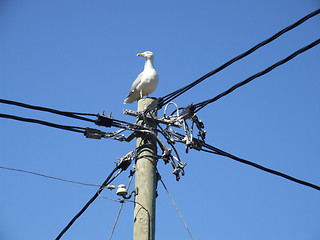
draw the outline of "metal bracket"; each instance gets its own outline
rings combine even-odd
[[[183,110],[179,117],[179,120],[183,120],[192,118],[192,117],[194,114],[194,106],[195,105],[191,104],[189,105],[183,109]]]
[[[129,199],[133,196],[131,195],[134,194],[134,196],[138,195],[138,187],[137,187],[133,190],[132,190],[128,196],[123,196],[124,199]]]
[[[99,126],[111,127],[113,122],[113,118],[106,116],[103,114],[98,114],[98,118],[99,119],[95,120],[95,124]]]
[[[158,118],[154,117],[154,120],[160,123],[176,127],[180,128],[181,126],[181,124],[179,123],[174,119]],[[123,115],[124,114],[137,117],[140,121],[141,119],[142,121],[144,112],[139,112],[127,109],[124,109],[123,111]],[[148,119],[153,120],[151,117],[147,116],[144,116]]]
[[[159,109],[157,110],[161,109],[161,105],[163,101],[163,97],[162,99],[161,97],[156,99],[147,107],[146,112],[147,112],[151,111],[155,109]]]
[[[136,151],[132,151],[130,152],[126,155],[121,158],[116,164],[117,164],[118,168],[122,169],[124,172],[131,164],[132,160],[132,156],[135,152]]]
[[[127,142],[129,142],[134,139],[137,135],[137,133],[136,132],[132,132],[125,140]]]
[[[104,135],[105,134],[101,131],[97,129],[87,127],[85,130],[85,131],[84,135],[88,138],[97,139],[101,139]]]

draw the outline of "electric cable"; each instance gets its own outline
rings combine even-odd
[[[113,136],[108,133],[103,132],[97,129],[72,126],[63,125],[36,119],[28,118],[12,115],[0,113],[0,118],[12,119],[13,120],[34,123],[51,127],[75,132],[82,133],[89,138],[99,138],[103,137],[108,138]],[[134,131],[138,129],[149,129],[149,128],[132,123],[130,123],[99,114],[81,113],[75,113],[77,114],[84,114],[92,116],[96,116],[99,118],[95,120],[86,118],[84,119],[94,123],[99,126],[112,127],[110,126],[119,128],[123,131],[128,130]],[[47,108],[25,104],[23,103],[10,101],[11,100],[0,99],[0,102],[24,107],[26,105],[32,109],[39,109],[43,110],[43,109],[47,110]],[[49,109],[48,111],[54,112],[58,111],[60,115],[65,115],[65,113],[69,116],[69,114],[75,114],[72,112],[65,112],[60,111],[52,109]],[[115,131],[114,135],[118,134]],[[84,120],[81,116],[80,119]],[[91,135],[96,137],[90,137]]]
[[[106,197],[102,195],[100,195],[101,197],[106,199],[109,200],[122,203],[127,202],[129,202],[139,205],[141,208],[142,209],[146,211],[148,216],[148,239],[150,239],[150,227],[151,229],[150,222],[150,214],[148,210],[140,203],[139,202],[127,199],[125,199],[117,200]],[[139,208],[139,210],[138,213],[140,210]]]
[[[114,123],[112,123],[112,126],[120,128],[123,128],[134,131],[134,130],[138,130],[140,129],[145,130],[149,130],[151,129],[144,126],[133,123],[129,123],[125,121],[113,119]]]
[[[210,149],[205,151],[207,152],[224,156],[232,159],[237,161],[251,166],[257,168],[261,170],[278,176],[297,183],[320,191],[320,186],[315,185],[311,183],[298,179],[278,171],[273,170],[260,165],[252,162],[235,156],[222,150],[210,145],[205,143],[203,146],[204,147]],[[203,149],[200,150],[204,151]]]
[[[172,197],[166,186],[161,177],[160,176],[160,180],[164,188],[168,194],[172,202],[178,213],[186,228],[192,240],[194,240],[193,236],[186,223],[179,210]]]
[[[117,165],[108,176],[104,182],[101,185],[98,190],[93,196],[85,205],[72,219],[68,224],[59,234],[56,239],[57,240],[61,239],[61,238],[65,232],[69,229],[76,220],[76,219],[80,217],[91,204],[99,195],[101,193],[105,186],[106,186],[112,182],[116,176],[117,176],[123,171],[122,169],[116,174],[114,178],[113,178],[112,177],[115,172],[120,168],[118,164]]]
[[[122,128],[121,129],[115,132],[110,133],[108,132],[104,132],[94,128],[90,128],[88,127],[86,128],[74,126],[69,126],[57,124],[36,119],[25,118],[17,116],[5,114],[0,114],[0,118],[4,118],[16,120],[25,122],[34,123],[51,127],[70,131],[79,133],[83,133],[87,138],[101,139],[102,138],[112,138],[116,140],[122,141],[126,140],[124,136],[117,136],[122,132],[126,130],[126,129],[134,131],[134,128],[133,128],[126,126],[122,126],[118,128]]]
[[[103,114],[81,113],[77,112],[72,112],[62,111],[50,108],[42,107],[28,104],[20,102],[13,101],[5,99],[0,99],[0,103],[26,108],[34,110],[43,111],[64,116],[86,121],[94,123],[99,126],[110,127],[115,127],[128,130],[134,131],[138,129],[142,129],[149,130],[149,128],[132,123],[128,123],[128,122],[112,118],[111,116],[106,116]],[[6,114],[0,114],[0,117],[5,118],[9,118],[17,120],[29,122],[36,123],[48,126],[81,133],[85,133],[86,128],[75,127],[71,126],[66,126],[43,121],[34,119],[30,119]],[[90,116],[98,118],[96,119],[92,119],[85,117],[81,116]]]
[[[0,113],[0,118],[4,118],[16,120],[25,122],[34,123],[51,127],[66,130],[81,133],[85,133],[86,128],[74,126],[69,126],[57,124],[40,120],[37,119],[25,118],[17,116],[5,114]]]
[[[124,203],[124,201],[120,201],[121,203],[117,216],[115,220],[115,222],[110,235],[109,240],[111,240],[115,229],[121,213]],[[134,171],[133,174],[131,174],[130,178],[127,188],[128,190],[131,184],[131,180],[132,182]],[[104,197],[103,195],[102,197]]]
[[[74,112],[62,111],[50,108],[32,105],[20,102],[8,100],[6,99],[0,99],[0,103],[21,107],[29,109],[47,112],[59,115],[89,122],[94,123],[97,125],[102,126],[109,127],[114,126],[112,127],[124,128],[133,130],[137,128],[139,129],[143,129],[145,127],[119,120],[99,114],[85,113]],[[87,116],[96,117],[99,119],[92,119],[82,116]],[[8,115],[4,114],[4,115],[9,116],[11,115]]]
[[[180,158],[178,152],[171,141],[170,138],[167,133],[161,126],[154,118],[152,115],[152,114],[149,113],[149,114],[154,122],[160,129],[158,132],[162,134],[162,135],[167,141],[173,149],[176,154],[176,155],[180,162]]]
[[[110,240],[111,240],[115,229],[119,218],[124,204],[124,202],[121,202],[121,203],[118,213],[116,217],[115,222],[112,229],[109,239]]]
[[[176,179],[178,182],[180,178],[179,173],[181,169],[182,173],[183,176],[184,174],[184,168],[183,170],[184,165],[187,165],[181,162],[179,154],[169,137],[168,134],[155,119],[152,115],[151,112],[148,112],[152,120],[152,121],[161,129],[157,131],[162,134],[162,135],[167,141],[170,145],[174,151],[177,157],[178,158],[176,158],[179,164],[178,163],[178,167],[173,159],[174,159],[170,154],[171,159],[172,159],[171,163],[174,169],[175,170],[173,171],[177,173],[174,173],[176,175]],[[156,138],[158,137],[156,136],[158,135],[154,134]],[[161,146],[161,143],[158,144]],[[180,169],[179,171],[179,167]],[[178,172],[176,172],[177,170]]]
[[[260,48],[276,39],[285,33],[295,28],[303,23],[309,19],[315,16],[320,13],[320,9],[317,9],[304,17],[300,19],[296,22],[286,27],[267,39],[259,43],[245,52],[239,55],[220,66],[212,71],[201,77],[197,80],[188,85],[177,90],[158,99],[159,102],[158,105],[160,108],[170,102],[174,99],[193,87],[203,81],[207,78],[219,72],[237,61],[247,56]]]
[[[317,39],[317,40],[302,48],[296,51],[287,57],[279,61],[267,68],[262,71],[261,71],[238,83],[227,90],[221,93],[215,97],[199,103],[193,105],[194,109],[194,112],[197,112],[210,103],[214,102],[232,92],[238,88],[250,82],[255,79],[268,73],[278,67],[294,58],[300,54],[314,47],[320,43],[320,39]]]
[[[10,170],[13,171],[26,173],[31,174],[38,176],[39,176],[56,180],[72,183],[88,186],[90,186],[99,187],[100,185],[85,183],[77,181],[69,180],[61,178],[50,176],[39,173],[34,172],[20,169],[12,168],[1,166],[0,165],[0,169]]]
[[[95,122],[95,120],[79,116],[77,115],[92,116],[97,116],[97,114],[85,113],[70,112],[57,110],[55,109],[37,106],[23,103],[9,100],[4,99],[0,99],[0,103],[6,104],[13,105],[34,110],[49,112],[51,113],[60,115],[77,119],[91,122]]]
[[[121,200],[113,199],[100,194],[99,195],[99,196],[105,199],[116,202],[121,203]]]

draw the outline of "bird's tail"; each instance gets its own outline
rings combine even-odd
[[[134,102],[132,101],[130,101],[129,97],[128,97],[124,100],[123,104],[130,103]]]
[[[135,93],[130,92],[126,99],[124,100],[124,104],[129,103],[133,103],[134,101],[139,99],[139,94],[137,92]]]

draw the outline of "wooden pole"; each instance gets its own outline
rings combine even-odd
[[[134,218],[133,240],[155,240],[155,216],[156,194],[157,176],[156,178],[157,150],[157,143],[155,137],[149,134],[143,134],[137,138],[137,156],[135,164],[135,186],[138,192],[135,197]],[[138,112],[146,109],[148,105],[152,103],[155,99],[147,98],[143,98],[138,101]],[[146,124],[147,126],[156,128],[156,123],[149,119]],[[156,110],[150,113],[156,116]],[[141,124],[142,120],[138,122]]]

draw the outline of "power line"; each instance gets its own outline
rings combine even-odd
[[[117,216],[115,220],[115,222],[110,235],[109,240],[111,240],[115,229],[119,218],[124,204],[124,201],[120,201],[121,203]],[[129,189],[130,188],[131,182],[133,178],[134,173],[133,171],[130,177],[129,184],[128,182],[127,189]],[[101,196],[105,198],[107,197]]]
[[[176,180],[179,181],[180,177],[179,173],[182,171],[182,175],[184,175],[184,171],[183,169],[185,165],[181,161],[178,152],[175,147],[167,133],[155,119],[150,112],[148,112],[151,118],[151,119],[160,129],[158,132],[166,139],[168,144],[170,144],[170,145],[174,151],[177,157],[178,163],[178,167],[175,163],[172,156],[170,154],[171,159],[172,159],[171,163],[174,169],[172,173],[176,175]],[[164,153],[166,150],[164,146],[162,146],[162,142],[160,141],[157,142],[162,149]],[[155,137],[158,138],[156,134],[155,133]]]
[[[210,149],[208,150],[201,149],[204,151],[211,153],[220,155],[231,158],[232,159],[237,161],[251,166],[259,169],[266,172],[279,176],[294,182],[298,183],[302,185],[307,186],[320,191],[320,186],[315,185],[311,183],[298,179],[278,171],[273,170],[260,165],[252,162],[235,156],[222,150],[210,145],[205,143],[203,146],[204,147]]]
[[[88,186],[90,186],[99,187],[100,185],[86,183],[70,180],[65,179],[51,176],[46,175],[30,171],[20,169],[12,168],[1,166],[0,167],[2,169],[9,170],[13,171],[26,173],[31,174],[38,176],[39,176],[56,180],[72,183]]]
[[[125,156],[120,159],[116,164],[116,166],[101,185],[97,191],[93,196],[85,205],[72,219],[68,224],[59,234],[56,239],[57,240],[61,239],[63,235],[72,225],[86,210],[95,200],[100,194],[106,186],[112,182],[118,175],[127,169],[130,165],[132,160],[131,158],[134,151],[132,151]],[[117,170],[119,170],[120,168],[120,171],[113,177],[112,177]]]
[[[128,123],[128,122],[112,118],[111,116],[106,116],[103,114],[81,113],[77,112],[72,112],[62,111],[50,108],[32,105],[20,102],[4,99],[0,99],[0,103],[26,108],[34,110],[42,111],[64,116],[94,123],[99,126],[110,127],[114,127],[128,129],[132,130],[139,129],[147,129],[147,128],[136,124]],[[45,125],[62,129],[69,130],[67,126],[53,124],[39,120],[32,119],[28,119],[6,114],[1,114],[3,118],[9,118],[17,120],[30,122],[37,123]],[[91,116],[96,117],[96,119],[92,119],[80,116]],[[80,128],[83,129],[85,128]]]
[[[34,110],[49,112],[55,114],[73,118],[81,120],[83,120],[91,122],[95,122],[95,120],[79,116],[77,115],[93,116],[97,116],[97,114],[85,113],[70,112],[57,110],[55,109],[38,106],[32,105],[14,101],[9,100],[5,99],[0,99],[0,103],[17,106]]]
[[[192,236],[191,232],[188,227],[178,208],[173,199],[171,195],[166,186],[161,177],[160,176],[160,180],[163,186],[168,194],[176,209],[178,213],[186,228],[191,238],[192,239],[194,240],[193,236]]]
[[[317,39],[317,40],[306,46],[298,50],[287,57],[277,62],[264,70],[253,75],[241,82],[233,86],[227,90],[221,93],[215,97],[205,101],[198,103],[194,105],[195,112],[197,112],[210,103],[216,101],[226,95],[232,92],[238,88],[250,82],[256,78],[257,78],[264,75],[278,67],[294,58],[300,54],[314,47],[320,43],[320,39]]]
[[[72,219],[68,224],[59,234],[56,239],[57,240],[61,239],[61,238],[63,235],[72,225],[85,211],[91,204],[99,195],[101,193],[105,186],[106,186],[111,183],[114,179],[115,178],[111,179],[111,178],[115,172],[119,169],[119,166],[117,165],[108,176],[104,182],[101,185],[98,190],[93,196],[85,205]],[[122,171],[121,169],[116,176],[120,174]]]
[[[127,199],[125,199],[117,200],[106,197],[102,195],[100,195],[101,197],[111,201],[120,202],[120,203],[129,202],[139,205],[141,208],[141,209],[145,210],[148,216],[148,239],[150,239],[150,214],[148,210],[140,203],[139,202]],[[112,236],[111,235],[109,240],[110,240]],[[135,216],[134,218],[136,218]]]
[[[239,55],[225,63],[219,67],[208,73],[197,80],[188,85],[177,90],[158,99],[158,107],[161,107],[160,108],[174,99],[185,92],[206,79],[207,78],[219,72],[237,61],[247,56],[260,48],[276,39],[285,33],[295,28],[303,23],[309,19],[315,16],[320,13],[320,9],[317,9],[299,20],[291,25],[288,26],[275,34],[269,38],[259,43],[245,52]]]
[[[1,114],[0,112],[0,118],[4,118],[16,120],[25,122],[34,123],[51,127],[66,130],[81,133],[85,133],[86,128],[74,126],[69,126],[57,124],[49,122],[36,119],[26,118],[21,117],[12,115],[5,114]]]
[[[127,140],[126,139],[123,135],[118,135],[122,132],[128,129],[129,130],[135,131],[135,129],[139,129],[134,126],[127,125],[119,126],[120,130],[111,133],[109,132],[105,132],[98,129],[86,127],[86,128],[74,126],[69,126],[57,124],[36,119],[25,118],[17,116],[5,114],[0,114],[0,118],[4,118],[16,120],[25,122],[34,123],[47,126],[54,128],[61,129],[65,130],[79,133],[83,133],[87,138],[101,139],[102,138],[112,138],[116,140],[123,141]]]
[[[124,204],[124,202],[121,202],[121,203],[117,216],[115,220],[115,222],[110,235],[109,240],[111,240],[115,229],[119,218]]]

